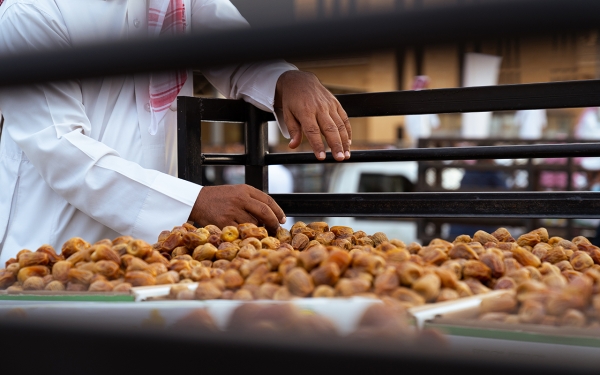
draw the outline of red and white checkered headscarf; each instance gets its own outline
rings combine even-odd
[[[427,88],[430,82],[430,80],[428,76],[422,75],[418,75],[420,76],[416,76],[413,82],[412,90],[419,91]]]
[[[150,76],[150,107],[151,115],[149,132],[153,135],[158,131],[158,124],[162,121],[174,100],[175,100],[187,78],[187,71],[182,70],[173,72],[155,73]],[[148,36],[153,37],[181,34],[185,32],[185,7],[182,0],[149,0],[148,13]],[[5,1],[0,0],[0,6]]]
[[[151,123],[149,129],[150,134],[155,135],[158,129],[158,125],[164,117],[183,86],[187,78],[187,70],[181,70],[179,71],[165,72],[152,74],[150,78],[150,87],[149,91],[151,116]],[[183,0],[149,0],[148,27],[148,35],[151,37],[157,37],[167,35],[174,35],[184,33],[186,28],[185,11]],[[0,7],[4,1],[0,0]]]
[[[150,134],[155,135],[158,129],[158,125],[164,117],[183,86],[187,78],[187,70],[180,70],[178,71],[155,73],[150,76],[150,97],[151,123],[149,129]],[[148,27],[148,36],[153,37],[181,34],[185,32],[186,27],[185,10],[183,0],[149,0]]]

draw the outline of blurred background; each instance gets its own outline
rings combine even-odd
[[[533,37],[480,40],[475,34],[471,40],[440,45],[423,45],[365,54],[351,54],[339,59],[290,61],[300,69],[313,72],[333,94],[432,89],[598,79],[600,66],[598,30],[574,33],[559,32]],[[489,191],[547,191],[600,190],[600,162],[596,158],[566,159],[507,160],[383,163],[366,166],[358,164],[326,164],[270,167],[270,192],[340,192]],[[600,138],[600,113],[596,107],[529,111],[380,117],[351,119],[353,130],[352,150],[418,147],[448,147],[543,143],[584,142]],[[254,28],[315,20],[328,20],[380,12],[408,12],[430,7],[465,4],[484,1],[470,0],[231,0]],[[460,234],[472,234],[476,229],[493,230],[499,226],[509,227],[515,236],[539,226],[545,226],[557,236],[596,236],[599,220],[507,220],[489,220],[484,227],[481,220],[453,219],[386,220],[345,218],[294,218],[303,221],[323,219],[334,225],[349,225],[369,232],[382,231],[407,242],[426,242],[435,237],[451,239]],[[207,123],[202,128],[204,152],[243,152],[243,126],[239,124]],[[244,183],[244,167],[206,167],[205,184],[221,184]],[[306,141],[298,150],[290,150],[274,123],[269,128],[270,148],[272,152],[311,151]],[[199,73],[195,73],[195,96],[219,97],[218,91]]]

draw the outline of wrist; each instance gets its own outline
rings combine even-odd
[[[274,101],[274,108],[282,109],[283,105],[283,96],[284,92],[290,81],[294,82],[294,80],[307,82],[312,79],[318,80],[316,76],[313,73],[296,70],[290,70],[281,74],[277,80]]]
[[[286,71],[280,75],[277,81],[274,99],[274,108],[281,109],[282,107],[282,93],[284,85],[285,77],[290,71]]]
[[[191,211],[189,215],[189,220],[194,222],[198,224],[199,223],[201,222],[202,204],[202,197],[203,193],[207,187],[204,186],[200,191],[196,199]]]

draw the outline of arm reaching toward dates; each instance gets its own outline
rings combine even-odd
[[[275,100],[275,107],[282,109],[291,138],[290,148],[297,148],[302,140],[302,133],[306,134],[317,159],[321,160],[325,159],[325,148],[320,136],[323,134],[336,160],[341,161],[350,158],[350,146],[352,133],[348,116],[337,100],[319,81],[314,74],[291,70],[282,74],[277,81]],[[214,187],[203,187],[196,200],[189,219],[202,226],[213,224],[221,227],[246,223],[263,224],[271,234],[276,231],[280,224],[285,223],[285,214],[270,196],[248,185],[226,185]]]

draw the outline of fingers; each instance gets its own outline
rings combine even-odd
[[[254,199],[250,199],[246,201],[244,208],[247,211],[252,215],[257,218],[258,221],[264,224],[268,231],[272,232],[276,231],[279,226],[279,222],[276,216],[268,205],[258,200]]]
[[[326,155],[325,154],[325,148],[321,136],[321,129],[318,122],[317,122],[316,118],[309,116],[300,119],[302,125],[302,129],[307,138],[308,141],[312,148],[314,153],[318,160],[324,160]]]
[[[330,113],[331,118],[334,122],[337,128],[342,144],[344,155],[344,159],[350,159],[350,142],[345,123],[337,112]]]
[[[287,126],[291,139],[290,144],[289,142],[289,147],[293,149],[297,148],[302,142],[302,131],[300,125],[292,113],[287,109],[284,113],[284,120]]]
[[[247,223],[251,223],[257,225],[259,224],[258,220],[253,216],[246,212],[243,212],[239,213],[235,220],[236,224],[237,225]]]
[[[350,147],[352,140],[352,131],[348,117],[338,101],[320,82],[313,74],[304,72],[295,71],[282,74],[277,83],[276,98],[284,113],[284,120],[287,125],[291,138],[289,148],[296,148],[301,144],[303,134],[305,134],[318,160],[324,160],[326,155],[324,143],[321,137],[323,135],[333,154],[334,159],[341,161],[350,157]]]
[[[286,219],[283,210],[270,196],[259,190],[248,185],[221,185],[223,186],[205,187],[200,191],[189,218],[202,226],[213,224],[221,227],[232,225],[236,226],[241,223],[252,223],[258,225],[263,224],[270,233],[275,233],[281,224],[285,223]]]
[[[334,159],[338,161],[342,161],[345,159],[343,143],[342,138],[337,125],[328,113],[317,114],[320,128],[325,138],[327,143],[331,149]],[[346,128],[342,126],[344,129]],[[319,138],[320,141],[320,135]]]
[[[347,134],[348,134],[349,145],[353,144],[352,143],[352,131],[350,121],[346,112],[338,102],[337,105],[337,112],[345,126]]]
[[[285,214],[279,205],[274,201],[272,197],[265,193],[255,188],[251,188],[251,192],[250,194],[252,198],[257,200],[267,205],[276,217],[280,224],[284,224],[287,220]]]

